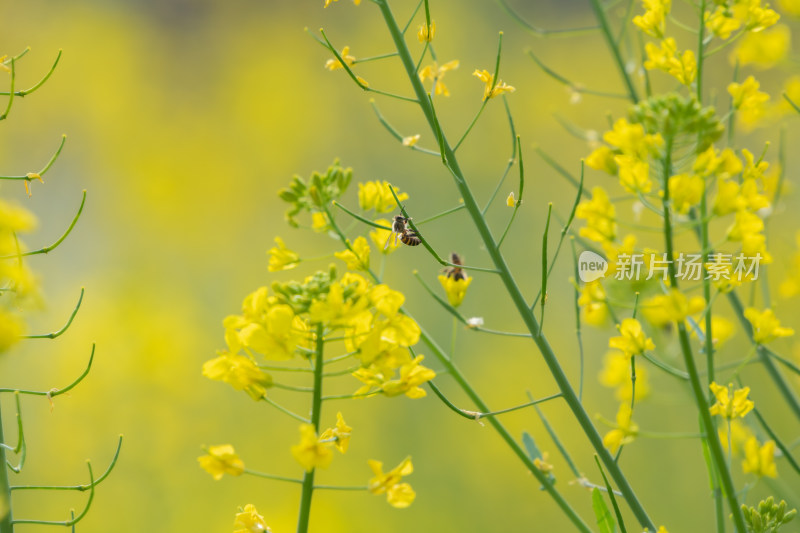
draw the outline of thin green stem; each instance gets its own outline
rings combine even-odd
[[[541,28],[530,23],[524,19],[507,4],[506,0],[497,0],[500,5],[517,23],[530,33],[539,37],[558,36],[572,36],[592,32],[599,28],[596,26],[552,30]]]
[[[619,73],[625,84],[630,99],[633,103],[637,103],[639,99],[636,90],[630,77],[626,69],[625,64],[620,51],[614,40],[609,23],[606,17],[606,14],[599,0],[590,0],[593,10],[598,21],[602,32],[608,46],[611,52]]]
[[[286,482],[298,484],[302,484],[304,480],[282,476],[266,473],[256,471],[245,468],[242,473],[260,478],[273,480]]]
[[[11,492],[8,474],[8,470],[6,467],[7,460],[5,447],[0,446],[0,533],[13,533],[13,521],[11,503]],[[0,443],[5,443],[5,438],[3,433],[2,420],[2,416],[0,413]]]
[[[296,414],[288,409],[282,406],[267,396],[263,396],[262,398],[265,402],[274,407],[285,414],[303,423],[311,423],[308,419]]]
[[[440,213],[431,216],[416,222],[416,225],[419,226],[433,221],[464,209],[466,207],[462,204],[454,207],[446,210]]]
[[[717,470],[738,533],[745,533],[744,519],[740,508],[729,467],[725,460],[715,425],[710,413],[706,388],[701,384],[690,342],[689,335],[683,322],[678,322],[677,326],[681,349],[695,401],[699,412],[711,455]],[[664,192],[663,205],[664,234],[668,265],[668,271],[671,287],[677,290],[679,286],[674,261],[674,248],[670,207],[669,189],[666,185],[669,178],[672,173],[672,161],[673,137],[669,135],[666,141],[665,155],[663,163],[663,188]]]
[[[319,422],[321,417],[322,397],[322,383],[324,364],[324,327],[321,323],[317,325],[316,336],[316,352],[314,362],[314,383],[311,410],[311,424],[313,424],[315,431],[319,434]],[[311,508],[311,504],[314,488],[314,479],[315,469],[312,469],[304,474],[302,485],[301,499],[297,529],[297,533],[307,533],[308,529]]]
[[[53,339],[58,337],[64,333],[69,328],[77,314],[80,308],[84,294],[84,289],[82,286],[80,295],[77,303],[66,323],[63,327],[56,331],[47,334],[33,335],[28,335],[22,336],[22,338],[33,339]]]
[[[59,62],[62,55],[63,50],[60,49],[54,62],[50,69],[41,80],[28,89],[15,92],[15,96],[23,97],[27,95],[32,93],[42,86],[50,77],[53,73]],[[10,95],[10,92],[0,92],[0,95]],[[15,60],[20,58],[23,54],[22,54],[14,58]]]
[[[444,162],[452,176],[468,211],[509,295],[525,323],[566,401],[580,425],[620,489],[633,512],[643,527],[655,530],[655,526],[640,503],[628,481],[603,444],[601,437],[571,386],[555,354],[544,335],[539,335],[539,327],[493,238],[489,227],[480,210],[459,166],[455,153],[444,138],[430,100],[426,97],[424,88],[414,72],[414,64],[404,39],[386,0],[378,0],[380,8],[422,110],[429,125],[439,138]],[[588,527],[562,497],[557,493],[544,475],[532,464],[531,460],[502,426],[494,426],[526,464],[533,473],[573,523],[582,531],[589,531]],[[472,388],[464,381],[461,386],[465,391]],[[493,417],[489,419],[494,424],[497,420]],[[455,377],[460,375],[453,368]]]
[[[10,67],[11,71],[10,90],[9,92],[7,106],[5,111],[0,117],[0,121],[6,119],[11,109],[13,102],[15,94],[14,90],[15,84],[15,60],[16,59],[12,58]]]
[[[95,345],[93,344],[87,366],[83,373],[78,376],[72,383],[61,389],[55,388],[48,391],[42,391],[26,390],[11,388],[0,388],[0,393],[15,393],[38,396],[44,396],[50,399],[57,396],[67,393],[80,383],[89,373],[91,369],[95,352]]]

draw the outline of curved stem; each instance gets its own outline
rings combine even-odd
[[[0,445],[0,533],[13,533],[13,522],[11,504],[11,492],[8,474],[8,470],[6,467],[6,448]],[[5,443],[2,424],[2,417],[0,413],[0,442]]]

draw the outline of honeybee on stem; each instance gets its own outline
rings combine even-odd
[[[410,218],[403,217],[402,215],[395,215],[393,219],[392,228],[392,233],[387,239],[384,249],[388,247],[390,239],[394,234],[396,247],[398,238],[404,244],[410,246],[418,246],[422,241],[416,232],[410,228],[407,227],[407,223]]]
[[[443,271],[446,277],[454,279],[456,281],[466,279],[466,275],[461,267],[463,264],[461,257],[457,253],[453,252],[450,255],[450,263],[457,266],[450,266],[444,269]]]

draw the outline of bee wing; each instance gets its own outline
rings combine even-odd
[[[390,233],[389,237],[388,235],[385,243],[384,250],[385,250],[388,248],[390,240],[391,240],[393,233]]]

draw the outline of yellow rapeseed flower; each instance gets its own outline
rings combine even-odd
[[[485,83],[483,101],[492,98],[501,94],[513,92],[517,89],[500,80],[494,83],[494,75],[486,70],[480,70],[476,69],[472,74]]]
[[[359,188],[359,204],[362,210],[367,211],[373,209],[378,213],[384,213],[391,212],[397,205],[391,192],[388,181],[371,181],[358,184]],[[402,202],[410,197],[405,193],[400,193],[398,188],[394,187],[395,192],[399,201]]]
[[[688,298],[680,291],[676,289],[672,289],[666,294],[659,294],[644,300],[641,305],[642,314],[649,323],[656,327],[662,327],[673,322],[682,322],[688,316],[703,310],[705,306],[704,299],[701,297]]]
[[[261,370],[248,356],[240,354],[234,354],[227,352],[221,352],[217,358],[205,362],[202,368],[202,375],[212,380],[221,381],[230,385],[236,390],[243,390],[255,400],[259,400],[266,396],[266,389],[272,386],[272,378]]]
[[[335,427],[326,429],[320,436],[319,440],[323,442],[330,440],[333,445],[342,453],[346,453],[349,446],[349,442],[351,437],[352,428],[345,423],[341,412],[337,412],[337,422]]]
[[[731,419],[729,425],[731,438],[730,449],[733,457],[743,453],[745,444],[749,438],[753,436],[753,434],[749,427],[737,419]],[[729,450],[728,437],[728,427],[719,426],[718,431],[722,450]]]
[[[607,298],[605,289],[600,279],[597,279],[583,285],[577,302],[582,311],[581,315],[584,322],[594,326],[602,326],[605,322],[608,315]]]
[[[607,192],[601,187],[597,186],[592,189],[592,196],[591,200],[585,200],[580,203],[576,210],[576,216],[577,218],[586,220],[587,224],[579,230],[579,235],[594,241],[602,243],[615,241],[617,228],[615,207],[610,201]]]
[[[750,391],[749,386],[734,390],[732,383],[726,387],[719,385],[713,381],[709,386],[717,401],[710,409],[711,415],[719,415],[727,419],[742,418],[754,408],[754,402],[747,398]]]
[[[350,55],[350,47],[345,45],[340,54],[342,61],[349,67],[353,66],[356,60],[354,56]],[[328,59],[325,64],[325,68],[331,71],[333,71],[344,68],[343,63],[339,59],[335,58]]]
[[[395,250],[403,244],[398,239],[392,238],[393,234],[391,230],[379,228],[374,228],[369,234],[372,241],[380,253],[388,255],[395,251]],[[385,219],[378,219],[374,221],[377,224],[388,227],[392,226],[391,222]]]
[[[616,175],[618,171],[618,167],[614,159],[615,153],[607,146],[603,145],[595,149],[585,160],[586,165],[597,170],[601,170],[606,172],[611,175]]]
[[[321,443],[316,433],[314,425],[310,424],[300,424],[300,430],[301,438],[299,444],[291,446],[291,452],[293,456],[308,473],[318,467],[327,468],[332,460],[333,454],[329,446],[325,443]]]
[[[369,460],[368,463],[375,476],[368,482],[368,490],[374,494],[387,494],[387,500],[390,505],[397,508],[406,508],[415,500],[415,493],[408,483],[402,483],[402,478],[413,473],[413,466],[410,455],[400,463],[397,467],[386,473],[383,472],[383,463],[375,460]]]
[[[299,255],[287,248],[284,242],[280,237],[276,237],[275,242],[277,246],[270,249],[268,252],[270,256],[269,259],[268,271],[272,272],[292,269],[296,267],[300,261]]]
[[[351,246],[352,250],[348,249],[341,252],[336,252],[334,255],[345,262],[350,270],[368,270],[370,262],[370,248],[368,243],[363,236],[358,236]]]
[[[750,0],[744,4],[748,4],[746,30],[756,33],[776,24],[780,18],[779,14],[768,7],[762,7],[759,0]]]
[[[655,69],[662,70],[673,76],[681,83],[688,86],[694,81],[697,73],[697,66],[695,56],[693,50],[687,50],[680,54],[678,53],[676,44],[674,38],[667,38],[662,41],[660,47],[652,43],[646,43],[645,50],[648,58],[644,65],[646,69],[651,70]]]
[[[609,347],[617,349],[621,351],[628,357],[630,357],[641,354],[646,351],[654,350],[655,346],[651,338],[647,337],[639,321],[632,318],[625,318],[619,326],[620,336],[612,337],[609,341]]]
[[[758,90],[760,85],[753,76],[749,76],[744,82],[740,83],[732,82],[728,87],[728,91],[733,99],[733,106],[742,114],[741,117],[744,122],[748,124],[754,124],[765,114],[766,108],[766,104],[770,98],[768,94]]]
[[[726,148],[718,154],[713,144],[705,151],[698,155],[692,167],[693,172],[698,175],[705,177],[715,175],[721,179],[726,180],[743,171],[743,166],[741,161],[732,149]]]
[[[602,369],[598,376],[600,382],[603,386],[616,389],[615,394],[616,399],[623,403],[630,403],[633,386],[631,378],[631,365],[630,358],[626,356],[621,352],[614,350],[607,352],[604,358],[604,364]],[[646,367],[636,367],[636,378],[635,395],[637,401],[644,398],[649,394],[650,388],[648,378],[648,372]]]
[[[614,159],[619,168],[619,180],[624,189],[632,194],[647,194],[652,188],[652,183],[649,172],[649,164],[645,161],[633,156],[621,155],[617,155]]]
[[[604,436],[603,441],[604,446],[613,454],[622,446],[631,443],[637,435],[639,429],[637,424],[632,421],[632,409],[628,402],[621,403],[616,418],[616,428],[611,430]]]
[[[643,6],[646,10],[643,15],[639,15],[633,18],[633,23],[640,28],[647,34],[651,36],[659,39],[664,37],[665,25],[665,17],[669,14],[671,7],[671,0],[643,0]]]
[[[764,477],[777,478],[777,469],[774,460],[776,444],[774,440],[769,440],[760,447],[757,439],[754,435],[746,441],[744,447],[744,458],[742,465],[744,473],[753,473],[760,477]]]
[[[444,275],[439,275],[438,279],[445,291],[449,302],[453,307],[457,307],[461,305],[466,294],[467,289],[471,283],[472,279],[471,277],[467,277],[459,279]]]
[[[207,454],[198,458],[201,467],[209,473],[215,480],[219,480],[226,474],[237,476],[241,475],[244,471],[244,464],[235,451],[232,445],[228,444],[212,446],[208,448]]]
[[[756,308],[751,307],[744,310],[744,315],[750,323],[753,329],[753,340],[760,344],[765,344],[781,337],[786,337],[794,335],[794,329],[780,326],[779,320],[775,317],[774,312],[770,309],[766,309],[760,313]]]
[[[734,31],[738,30],[742,25],[742,21],[735,17],[733,10],[720,5],[713,12],[707,11],[705,14],[705,26],[712,34],[724,40],[728,39]]]
[[[611,130],[604,133],[603,140],[609,144],[615,147],[624,155],[631,156],[640,160],[645,160],[649,153],[655,155],[663,145],[664,141],[660,134],[646,134],[644,128],[641,124],[631,124],[624,118],[620,118],[614,124]]]
[[[420,364],[425,357],[422,355],[417,355],[412,361],[401,366],[398,379],[390,380],[382,384],[382,389],[385,395],[389,397],[397,396],[403,394],[412,399],[423,398],[426,394],[425,390],[418,386],[435,378],[436,374],[433,370],[423,366]]]
[[[431,80],[434,85],[434,94],[437,95],[450,96],[450,93],[446,85],[441,81],[447,72],[459,68],[459,60],[453,60],[440,66],[437,62],[427,65],[419,71],[419,76],[421,81]]]
[[[435,21],[431,20],[429,27],[427,23],[420,25],[419,29],[417,34],[419,42],[431,42],[434,38],[436,30],[436,25]]]
[[[749,33],[745,36],[731,55],[732,62],[738,62],[741,66],[752,64],[762,68],[771,68],[785,58],[790,48],[791,33],[787,25],[778,25],[767,31],[755,33]]]
[[[19,341],[25,330],[24,322],[16,315],[0,308],[0,353],[5,352]]]
[[[727,319],[717,315],[712,315],[712,343],[717,348],[721,347],[726,342],[734,336],[736,332],[736,327],[734,323]],[[704,335],[706,332],[706,326],[704,318],[697,321],[700,329]],[[693,330],[691,335],[696,336],[696,334]]]
[[[705,185],[703,179],[699,176],[692,174],[684,173],[670,177],[668,181],[669,197],[676,212],[683,214],[687,213],[690,208],[696,205],[700,202]]]
[[[263,516],[259,514],[257,508],[251,504],[247,504],[244,508],[239,510],[235,517],[234,527],[236,528],[233,533],[271,533],[271,529],[267,525]]]

